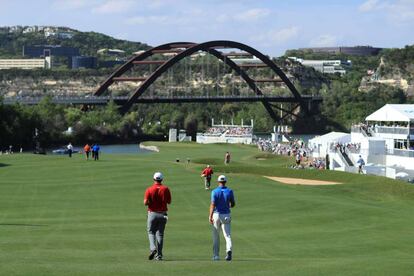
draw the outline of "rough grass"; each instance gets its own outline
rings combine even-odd
[[[276,275],[411,275],[413,270],[414,245],[414,187],[408,184],[383,178],[317,170],[295,170],[288,168],[293,162],[290,158],[269,156],[258,152],[254,147],[245,146],[150,143],[158,146],[162,152],[144,155],[103,155],[100,162],[87,162],[77,155],[70,159],[63,156],[44,156],[26,155],[0,156],[0,275]],[[206,163],[212,165],[216,175],[225,172],[229,179],[229,186],[235,190],[237,204],[233,211],[232,233],[234,246],[234,262],[211,262],[211,235],[208,219],[209,193],[204,191],[200,171]],[[170,186],[173,196],[166,233],[165,263],[147,262],[148,244],[145,229],[146,212],[142,204],[144,189],[151,184],[152,173],[158,170],[164,172],[166,184]],[[263,178],[262,175],[294,177],[338,181],[346,185],[322,186],[299,186],[285,185]],[[224,155],[227,150],[233,155],[229,166],[224,165]],[[182,161],[176,164],[176,157]]]

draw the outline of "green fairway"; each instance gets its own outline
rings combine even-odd
[[[414,268],[414,186],[385,178],[328,171],[290,169],[293,159],[262,154],[254,146],[228,145],[200,145],[192,143],[147,143],[160,147],[160,153],[121,155],[102,155],[100,162],[86,161],[79,153],[70,159],[66,156],[20,154],[0,156],[0,275],[412,275]],[[212,262],[212,244],[208,213],[210,193],[205,191],[200,172],[207,162],[215,171],[215,177],[224,172],[229,178],[228,186],[234,190],[237,204],[232,213],[233,262]],[[154,171],[162,171],[173,195],[165,236],[164,262],[147,261],[149,251],[146,230],[146,209],[142,204],[145,188],[151,184]],[[338,181],[345,185],[319,186],[286,185],[264,178],[263,175]],[[232,153],[232,162],[227,166],[223,165],[226,150]],[[224,259],[224,240],[221,236],[221,258]]]

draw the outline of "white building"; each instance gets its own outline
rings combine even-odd
[[[33,33],[38,31],[38,30],[37,26],[28,26],[30,27],[25,27],[23,31],[24,35],[26,33]]]
[[[350,139],[341,141],[333,138],[325,140],[324,145],[319,146],[311,139],[309,142],[314,157],[321,157],[328,155],[331,169],[353,172],[357,172],[357,161],[361,155],[366,164],[365,169],[366,174],[374,174],[394,178],[398,178],[398,174],[407,174],[412,179],[414,179],[414,105],[406,104],[388,104],[366,117],[366,123],[353,126],[350,134]]]
[[[312,67],[317,71],[324,73],[331,74],[338,73],[342,75],[346,73],[346,69],[344,68],[351,66],[352,62],[350,60],[346,61],[336,60],[307,60],[295,57],[289,57],[289,59],[293,60],[302,64],[303,66]]]
[[[0,59],[0,70],[3,69],[10,69],[14,68],[19,69],[28,69],[43,68],[47,68],[47,63],[45,59]]]

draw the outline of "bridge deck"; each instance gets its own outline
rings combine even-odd
[[[282,102],[290,103],[297,102],[297,98],[290,96],[213,96],[215,97],[207,96],[176,96],[174,97],[140,97],[134,102],[139,103],[189,103],[220,102],[260,102],[264,100],[271,102]],[[90,97],[53,97],[52,102],[56,104],[89,105],[105,105],[112,99],[116,104],[123,105],[130,98],[126,96],[117,97],[101,96],[92,96]],[[25,97],[21,98],[3,98],[3,104],[11,104],[18,103],[28,105],[37,105],[44,97]],[[322,102],[322,97],[318,96],[302,95],[302,99],[306,102]]]

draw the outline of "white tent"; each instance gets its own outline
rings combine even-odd
[[[339,143],[341,144],[350,143],[351,139],[351,134],[347,133],[339,132],[330,132],[330,133],[320,136],[318,136],[314,138],[309,140],[309,144],[312,145],[328,145],[332,143]]]
[[[366,117],[366,121],[371,121],[380,122],[384,121],[391,122],[407,122],[414,121],[414,104],[387,104],[373,113]]]
[[[351,134],[340,132],[330,132],[330,133],[320,136],[318,136],[314,138],[309,140],[308,145],[309,148],[313,149],[313,154],[312,152],[313,157],[324,157],[329,151],[330,145],[339,143],[342,144],[349,143],[351,140]]]

